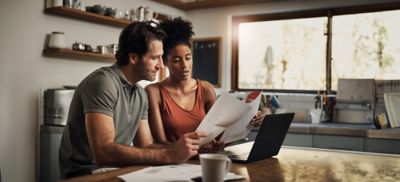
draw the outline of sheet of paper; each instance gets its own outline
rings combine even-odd
[[[142,182],[146,181],[146,182],[150,181],[154,182],[179,181],[193,181],[190,179],[201,176],[201,166],[193,164],[180,164],[178,165],[170,165],[150,167],[145,168],[141,170],[126,174],[118,176],[127,182]],[[241,179],[245,177],[230,172],[225,176],[224,180],[228,180]]]
[[[400,106],[400,93],[384,93],[384,98],[387,114],[389,119],[390,127],[393,128],[400,127],[400,115],[398,111]]]
[[[225,129],[225,131],[220,140],[226,143],[234,142],[234,141],[245,138],[251,131],[252,127],[250,126],[250,122],[257,112],[259,108],[262,93],[258,91],[258,95],[255,99],[248,103],[245,103],[251,108],[248,112],[243,115],[239,121],[230,126]],[[246,100],[245,98],[244,101]]]
[[[231,125],[236,122],[247,112],[251,109],[251,107],[239,100],[234,96],[230,95],[227,93],[222,93],[215,103],[204,118],[201,123],[195,131],[200,131],[208,133],[208,136],[200,141],[200,145],[206,144],[212,141],[216,137],[224,131],[226,127]]]

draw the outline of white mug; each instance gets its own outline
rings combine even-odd
[[[222,154],[201,154],[199,155],[202,171],[202,181],[205,182],[223,182],[224,180],[225,175],[230,171],[232,162],[231,161],[228,157]]]

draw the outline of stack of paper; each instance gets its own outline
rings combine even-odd
[[[208,136],[200,141],[200,145],[206,144],[210,142],[220,134],[224,132],[221,141],[227,143],[235,141],[244,138],[251,130],[249,123],[254,116],[257,112],[260,104],[261,92],[258,92],[258,96],[255,99],[248,103],[239,100],[235,97],[226,93],[222,93],[221,95],[213,106],[209,111],[201,123],[196,130],[208,133]]]
[[[400,127],[400,93],[384,93],[384,98],[386,110],[389,119],[389,123],[391,128]]]

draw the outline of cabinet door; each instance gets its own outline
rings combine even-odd
[[[368,138],[365,143],[365,151],[370,152],[393,153],[391,154],[400,154],[400,140],[392,140],[382,139]]]
[[[313,147],[320,148],[332,149],[345,150],[359,151],[363,151],[363,141],[364,139],[360,137],[338,136],[324,135],[313,135]]]
[[[287,134],[283,143],[283,145],[292,146],[308,147],[312,147],[312,135],[310,134],[303,134],[287,133]]]

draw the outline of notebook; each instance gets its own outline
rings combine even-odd
[[[243,163],[247,163],[262,160],[266,158],[269,158],[278,154],[288,130],[294,116],[294,113],[283,113],[281,114],[272,114],[265,117],[261,126],[254,141],[235,145],[227,147],[221,152],[226,155],[234,162]]]

